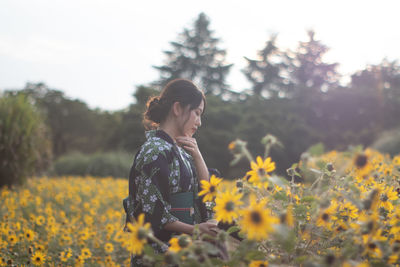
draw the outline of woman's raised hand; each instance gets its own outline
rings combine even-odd
[[[198,147],[196,139],[192,137],[186,136],[180,136],[175,138],[178,145],[185,149],[194,159],[201,155]]]

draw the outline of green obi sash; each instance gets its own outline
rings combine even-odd
[[[182,193],[172,194],[170,199],[171,203],[171,207],[170,211],[172,215],[176,217],[182,222],[193,225],[194,223],[194,197],[193,192],[186,192]]]

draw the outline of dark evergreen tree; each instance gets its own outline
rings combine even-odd
[[[289,68],[288,59],[289,59],[284,52],[280,51],[276,44],[277,35],[272,35],[262,50],[258,51],[258,59],[252,59],[245,57],[248,64],[242,71],[251,84],[252,84],[251,91],[254,95],[260,96],[262,95],[268,98],[287,97],[291,94],[292,86],[288,77],[288,66]]]
[[[213,37],[213,32],[209,28],[210,21],[204,13],[200,13],[197,19],[194,23],[193,29],[185,29],[179,36],[177,41],[169,43],[173,46],[172,51],[164,51],[167,58],[164,66],[154,66],[160,73],[160,78],[157,84],[162,86],[176,78],[185,78],[193,81],[204,90],[206,94],[210,94],[220,95],[229,92],[229,87],[225,81],[232,65],[225,62],[226,51],[217,47],[220,39]]]
[[[338,84],[339,75],[336,70],[337,63],[330,64],[323,62],[323,57],[329,49],[326,45],[322,44],[321,41],[315,39],[315,32],[311,30],[308,33],[309,40],[305,42],[300,42],[299,46],[295,52],[290,56],[294,59],[291,60],[292,64],[289,68],[289,72],[291,73],[291,81],[294,85],[294,96],[309,100],[312,97],[319,97],[321,92],[325,92],[337,86]]]

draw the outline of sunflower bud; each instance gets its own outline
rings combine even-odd
[[[185,247],[189,246],[190,242],[187,236],[181,235],[178,240],[178,243],[181,248],[185,248]]]
[[[203,253],[203,249],[200,245],[196,245],[193,250],[196,255],[201,255]]]
[[[335,256],[333,254],[329,254],[325,257],[325,261],[328,266],[329,264],[329,266],[334,264],[335,260]]]
[[[176,263],[176,258],[174,253],[166,252],[164,255],[164,259],[167,264],[171,265],[175,265]]]
[[[327,170],[330,172],[331,172],[335,169],[334,168],[332,163],[328,163],[326,166]]]
[[[140,240],[142,240],[146,238],[147,237],[147,233],[146,229],[142,228],[140,228],[137,233],[137,238]]]
[[[225,242],[227,240],[228,234],[224,231],[220,231],[218,234],[217,239],[221,242]]]

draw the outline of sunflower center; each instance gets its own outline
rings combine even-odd
[[[36,257],[35,259],[38,263],[39,261],[40,263],[41,259],[40,257]]]
[[[359,168],[363,168],[367,163],[367,156],[363,154],[359,154],[359,156],[358,154],[355,160],[355,165]]]
[[[376,248],[376,244],[374,243],[369,243],[368,246],[370,249],[375,249]]]
[[[145,229],[141,228],[140,228],[137,233],[137,238],[140,240],[142,240],[146,238],[147,237],[147,233]]]
[[[211,193],[215,192],[215,186],[211,185],[209,190],[210,192]]]
[[[265,169],[261,168],[258,170],[260,176],[265,176],[266,174],[266,173]]]
[[[257,224],[261,223],[262,219],[260,213],[257,211],[253,211],[252,213],[251,211],[250,218],[251,216],[251,221],[256,224]]]
[[[385,202],[388,201],[388,196],[385,194],[384,193],[381,197],[381,201]]]
[[[232,201],[228,201],[225,206],[226,211],[230,211],[229,212],[234,210],[235,205],[234,204]]]
[[[346,230],[341,226],[340,225],[337,229],[338,233],[339,232]]]
[[[181,248],[184,248],[188,246],[189,245],[189,241],[185,236],[181,236],[178,240],[178,243]]]
[[[324,213],[321,218],[322,218],[323,221],[328,221],[329,219],[329,214],[325,213]]]

